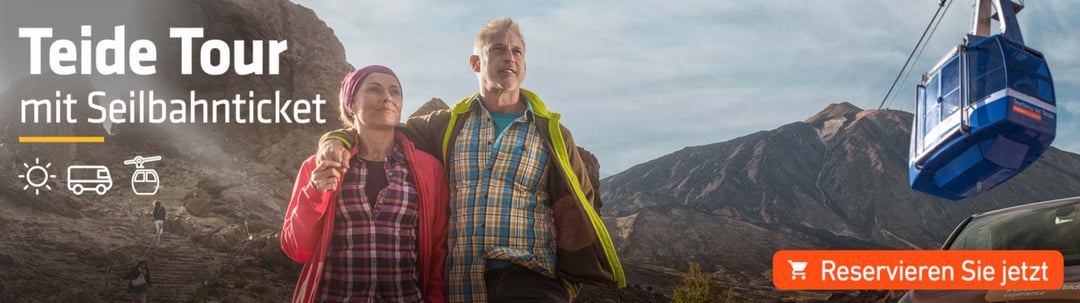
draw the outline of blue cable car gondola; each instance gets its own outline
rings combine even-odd
[[[1041,53],[1025,46],[1014,13],[1024,6],[1006,0],[976,0],[976,11],[972,34],[925,74],[917,90],[909,160],[910,185],[913,189],[952,200],[967,198],[989,190],[1013,177],[1034,163],[1052,143],[1056,130],[1056,113],[1053,83],[1046,61]],[[1001,20],[1001,34],[989,35],[989,6],[991,1],[998,12],[994,17]]]

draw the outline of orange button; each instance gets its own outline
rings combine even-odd
[[[1004,289],[1059,289],[1063,283],[1064,263],[1062,254],[1055,250],[978,250],[962,251],[886,250],[843,251],[833,250],[783,250],[773,254],[773,283],[780,290],[851,290],[874,289],[879,290],[894,289],[981,290]]]

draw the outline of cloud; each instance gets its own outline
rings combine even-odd
[[[398,71],[406,88],[406,111],[410,111],[430,97],[440,97],[451,103],[476,91],[476,77],[466,66],[473,36],[486,20],[507,15],[521,23],[527,45],[528,71],[524,86],[538,92],[552,109],[563,113],[578,142],[599,156],[604,177],[684,147],[713,143],[805,119],[832,103],[847,101],[869,110],[876,108],[937,7],[933,1],[737,1],[715,1],[547,2],[540,4],[489,2],[455,5],[432,1],[412,0],[390,4],[337,1],[299,1],[315,10],[339,34],[353,65],[384,63]],[[1058,147],[1080,152],[1080,140],[1080,122],[1073,117],[1080,112],[1074,105],[1080,88],[1080,39],[1071,32],[1080,23],[1059,12],[1076,11],[1079,2],[1032,0],[1019,16],[1027,43],[1049,57],[1061,100]],[[889,107],[911,111],[915,81],[961,40],[969,28],[971,8],[967,1],[954,1],[904,83],[898,84]]]
[[[1075,94],[1066,98],[1058,98],[1059,106],[1057,107],[1058,113],[1058,123],[1057,136],[1055,140],[1054,146],[1064,150],[1076,153],[1080,151],[1080,119],[1075,118],[1080,116],[1080,99]]]

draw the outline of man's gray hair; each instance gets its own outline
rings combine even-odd
[[[473,55],[480,55],[482,50],[485,37],[490,34],[507,31],[515,33],[522,41],[522,45],[525,46],[524,38],[520,31],[518,24],[509,17],[502,17],[490,21],[484,25],[474,39],[473,48]]]

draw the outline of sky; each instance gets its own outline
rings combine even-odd
[[[466,3],[420,0],[387,1],[301,0],[296,2],[310,8],[334,30],[346,49],[348,61],[356,67],[382,63],[396,70],[404,86],[407,113],[434,96],[452,103],[477,91],[478,83],[468,64],[472,39],[485,21],[507,15],[520,23],[526,45],[527,74],[523,87],[538,93],[552,110],[561,112],[577,143],[599,156],[603,178],[685,147],[720,142],[808,118],[832,103],[847,101],[864,109],[876,109],[939,5],[936,0],[900,1],[879,0],[779,1],[470,1]],[[1031,0],[1018,17],[1027,45],[1045,53],[1054,77],[1058,99],[1058,135],[1053,146],[1080,153],[1080,45],[1080,20],[1065,17],[1080,10],[1080,1]],[[972,1],[953,1],[906,81],[898,84],[888,108],[913,111],[913,91],[920,76],[962,40],[970,28]]]
[[[375,63],[392,67],[404,83],[405,113],[410,113],[434,96],[451,104],[478,91],[477,78],[467,64],[475,34],[486,21],[507,15],[520,23],[526,45],[527,74],[523,87],[538,93],[550,109],[564,114],[562,122],[572,130],[576,142],[599,156],[602,178],[689,146],[711,144],[806,119],[832,103],[849,102],[864,109],[876,109],[938,6],[936,0],[841,0],[701,1],[679,0],[653,1],[453,1],[413,0],[380,1],[328,0],[293,0],[311,9],[332,28],[344,45],[349,63],[358,68]],[[1080,153],[1080,37],[1073,32],[1080,28],[1080,19],[1066,17],[1080,11],[1080,1],[1032,0],[1018,16],[1027,46],[1043,51],[1053,72],[1058,100],[1058,135],[1053,146]],[[911,111],[916,81],[937,61],[960,42],[970,26],[971,0],[954,0],[904,83],[898,84],[888,108]],[[13,79],[0,79],[1,88]]]

